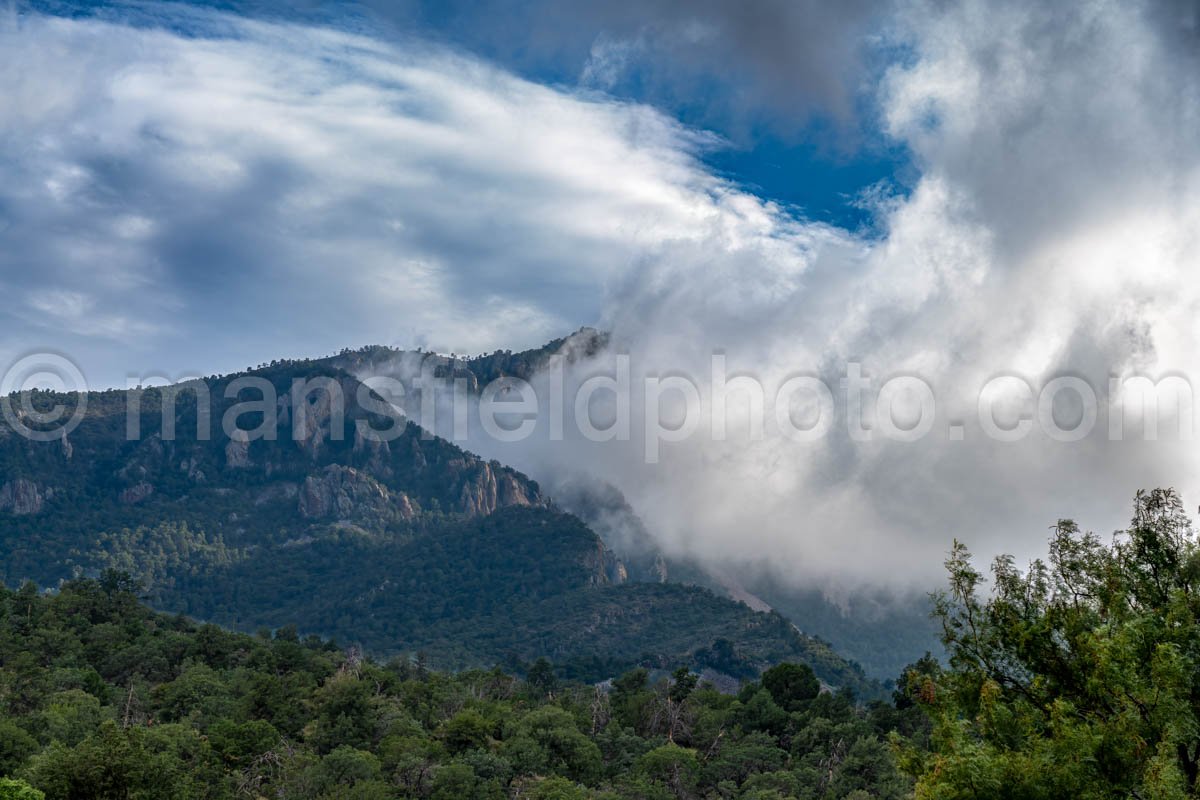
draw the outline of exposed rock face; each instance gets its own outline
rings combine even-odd
[[[180,470],[188,475],[189,479],[199,483],[205,481],[206,476],[203,470],[199,468],[199,462],[194,458],[185,458],[180,464]]]
[[[652,571],[658,582],[663,583],[667,582],[669,577],[669,572],[667,563],[664,557],[660,554],[655,554]]]
[[[613,555],[609,564],[608,577],[609,582],[617,585],[626,583],[628,580],[628,573],[625,565]]]
[[[593,585],[619,585],[628,582],[628,572],[620,559],[600,541],[597,539],[595,550],[585,558],[584,563],[590,574],[589,583]]]
[[[391,478],[394,473],[391,464],[391,449],[388,441],[376,441],[366,436],[355,426],[353,451],[357,454],[367,453],[366,467],[373,474],[385,480]]]
[[[526,485],[522,483],[511,473],[503,472],[497,478],[497,507],[536,505],[538,498],[530,496],[526,489]]]
[[[147,499],[154,493],[154,486],[146,481],[142,481],[122,491],[119,496],[119,502],[124,505],[133,505],[142,502]]]
[[[37,514],[42,510],[44,503],[44,497],[37,484],[25,479],[18,479],[5,483],[0,489],[0,511],[8,511],[15,515],[26,515]]]
[[[262,490],[256,497],[254,501],[255,506],[262,506],[278,500],[295,499],[299,493],[299,486],[293,483],[284,482],[272,485]]]
[[[291,398],[290,394],[282,394],[277,401],[277,424],[286,428],[291,425]]]
[[[391,494],[392,501],[401,517],[406,520],[412,518],[416,515],[416,511],[409,498],[406,493],[400,492]]]
[[[314,378],[296,394],[289,395],[286,402],[281,397],[280,404],[291,409],[290,422],[293,438],[297,445],[315,460],[318,456],[324,443],[334,435],[333,426],[338,425],[337,435],[341,436],[344,432],[341,426],[345,424],[347,405],[356,398],[357,385],[348,379]]]
[[[514,506],[530,506],[539,503],[541,498],[531,497],[522,483],[511,473],[494,469],[492,463],[480,462],[476,473],[464,483],[460,495],[459,506],[461,511],[471,516],[491,514],[499,508]]]
[[[230,439],[225,448],[226,463],[229,468],[246,468],[250,466],[249,450],[250,446],[249,436],[246,432],[236,428],[231,434]]]
[[[340,465],[330,465],[319,475],[310,475],[299,490],[299,510],[304,517],[311,519],[335,518],[339,519],[364,518],[380,519],[395,515],[403,519],[411,519],[415,512],[409,498],[403,493],[392,494],[387,488],[366,473]]]

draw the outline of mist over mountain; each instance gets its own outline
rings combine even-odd
[[[601,681],[637,664],[665,668],[681,660],[733,680],[790,658],[806,661],[826,683],[870,694],[880,691],[860,669],[776,613],[761,613],[690,582],[673,581],[650,542],[642,553],[609,544],[522,473],[463,451],[400,417],[379,413],[381,398],[332,363],[340,359],[277,363],[253,372],[169,387],[66,398],[48,393],[34,395],[35,408],[86,400],[86,417],[67,437],[34,442],[6,424],[0,437],[0,486],[4,583],[16,585],[30,579],[47,586],[117,568],[141,582],[155,606],[242,628],[297,626],[301,631],[348,640],[379,654],[417,654],[443,669],[506,664],[518,669],[540,657],[551,657],[563,676]]]
[[[515,352],[508,350],[477,356],[456,356],[374,347],[345,352],[329,361],[368,382],[378,378],[397,379],[405,389],[397,400],[407,416],[475,450],[516,465],[537,479],[556,503],[586,521],[624,561],[631,575],[697,584],[761,610],[776,608],[807,631],[827,640],[884,680],[929,650],[938,650],[936,626],[929,618],[929,593],[936,585],[932,579],[923,586],[916,576],[897,576],[872,588],[855,579],[814,571],[811,566],[778,556],[793,553],[797,542],[781,541],[777,550],[754,545],[764,510],[737,506],[717,532],[727,542],[742,536],[749,547],[735,554],[707,549],[695,534],[679,538],[648,526],[643,517],[669,519],[665,531],[679,531],[679,521],[708,510],[710,499],[697,500],[686,484],[689,473],[673,477],[669,498],[646,499],[640,484],[648,476],[637,468],[645,442],[638,421],[643,402],[637,395],[629,401],[632,432],[628,440],[590,441],[572,418],[582,385],[598,376],[609,378],[617,373],[611,335],[587,328],[534,350]],[[538,402],[538,414],[529,414],[530,432],[518,441],[501,441],[480,426],[480,395],[490,384],[497,387],[514,378],[527,383]],[[589,408],[599,426],[612,424],[614,395],[596,393]],[[792,536],[803,537],[807,521],[802,515],[795,520]],[[563,415],[561,439],[553,434],[551,416]],[[843,526],[825,537],[836,541],[853,537]],[[624,492],[644,498],[636,509]],[[715,518],[698,523],[713,530]]]

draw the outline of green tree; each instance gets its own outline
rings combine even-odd
[[[449,751],[456,754],[468,750],[480,748],[486,746],[496,725],[473,709],[464,709],[445,723],[443,734],[443,738]]]
[[[789,712],[801,710],[807,702],[817,697],[820,692],[820,683],[812,669],[807,664],[781,663],[770,668],[761,675],[761,682],[777,705]]]
[[[0,778],[0,800],[44,800],[46,795],[22,780],[5,778]]]
[[[46,737],[70,746],[76,746],[88,735],[98,728],[104,716],[100,700],[78,688],[54,694],[47,702],[47,706],[41,714]]]
[[[37,752],[39,748],[37,740],[14,720],[0,718],[0,773],[10,774],[14,772],[32,755]]]
[[[552,777],[538,782],[533,788],[529,796],[533,800],[586,800],[589,796],[587,790],[564,778],[558,777]]]
[[[546,658],[541,657],[529,669],[526,680],[530,686],[540,691],[543,695],[551,693],[557,688],[557,679],[552,665]]]
[[[639,667],[625,673],[613,681],[613,689],[611,695],[611,705],[614,716],[620,724],[639,732],[644,731],[647,727],[654,695],[648,688],[649,673],[646,669]]]
[[[698,782],[699,766],[695,751],[672,744],[667,744],[645,754],[638,762],[638,771],[648,779],[665,787],[677,798],[686,798]]]
[[[937,675],[908,674],[908,694],[927,708],[933,718],[932,755],[911,746],[903,751],[902,765],[917,778],[917,798],[1153,798],[1168,800],[1197,797],[1200,770],[1200,551],[1178,496],[1170,489],[1137,494],[1132,524],[1108,545],[1064,519],[1054,530],[1048,562],[1036,561],[1022,573],[1008,556],[994,561],[990,595],[982,596],[983,575],[973,567],[968,549],[956,541],[947,561],[949,589],[938,596],[936,606],[949,656],[949,668]]]
[[[596,744],[578,730],[574,717],[565,709],[546,705],[529,713],[520,721],[516,734],[505,743],[505,754],[520,771],[527,774],[559,774],[578,782],[590,784],[599,778],[602,761],[600,751]]]
[[[431,800],[456,800],[474,796],[477,783],[477,778],[472,768],[464,764],[450,764],[438,768],[433,778]]]

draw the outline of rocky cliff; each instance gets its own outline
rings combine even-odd
[[[0,488],[0,512],[8,512],[16,516],[41,513],[45,500],[43,493],[37,484],[29,480],[19,478],[4,483]]]
[[[146,516],[141,510],[197,506],[202,517],[206,500],[217,493],[228,506],[245,494],[248,506],[259,508],[290,505],[292,525],[350,520],[372,530],[413,521],[425,513],[486,515],[508,506],[542,506],[548,503],[537,484],[515,471],[428,436],[415,426],[379,417],[360,405],[360,382],[343,371],[306,363],[277,366],[245,376],[226,376],[208,380],[209,430],[200,430],[202,417],[195,384],[183,390],[146,389],[131,393],[112,392],[90,395],[85,420],[72,434],[68,451],[65,439],[46,443],[29,441],[0,427],[0,516],[75,515],[84,501],[103,525],[119,526]],[[277,391],[273,425],[262,410],[237,417],[237,428],[225,434],[222,422],[236,402],[262,402],[262,393],[229,392],[236,379],[248,377],[267,379]],[[359,422],[370,422],[369,430],[398,431],[391,442],[365,436]],[[139,436],[127,440],[125,420],[132,403]],[[298,380],[315,388],[301,397],[292,390]],[[295,486],[292,498],[271,486]],[[255,524],[243,515],[239,529]]]

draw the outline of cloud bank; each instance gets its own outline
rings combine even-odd
[[[917,443],[835,439],[805,452],[776,439],[739,447],[681,446],[677,462],[632,482],[642,494],[692,511],[676,521],[654,520],[686,541],[701,541],[727,559],[762,552],[791,554],[786,567],[840,574],[857,560],[896,577],[925,574],[952,535],[987,553],[1008,550],[1025,557],[1042,551],[1048,525],[1067,515],[1105,531],[1123,523],[1131,494],[1140,486],[1177,485],[1196,498],[1196,459],[1187,442],[1109,442],[1103,433],[1069,444],[1034,434],[1017,444],[989,441],[974,423],[979,389],[997,374],[1020,374],[1036,387],[1061,374],[1085,378],[1103,396],[1110,376],[1196,374],[1197,266],[1200,255],[1200,143],[1194,138],[1200,95],[1195,17],[1153,4],[1101,3],[1077,7],[979,3],[906,3],[890,32],[912,56],[888,71],[878,97],[888,133],[908,145],[922,174],[909,197],[882,204],[880,240],[863,242],[847,234],[773,219],[770,234],[746,240],[714,235],[725,246],[665,251],[624,287],[611,311],[612,325],[646,350],[670,351],[676,370],[718,348],[757,374],[782,379],[789,369],[825,372],[834,387],[843,364],[856,361],[878,379],[911,373],[932,385],[941,415],[934,433]],[[965,442],[950,441],[947,422],[965,424]],[[1070,402],[1057,409],[1070,428]]]

